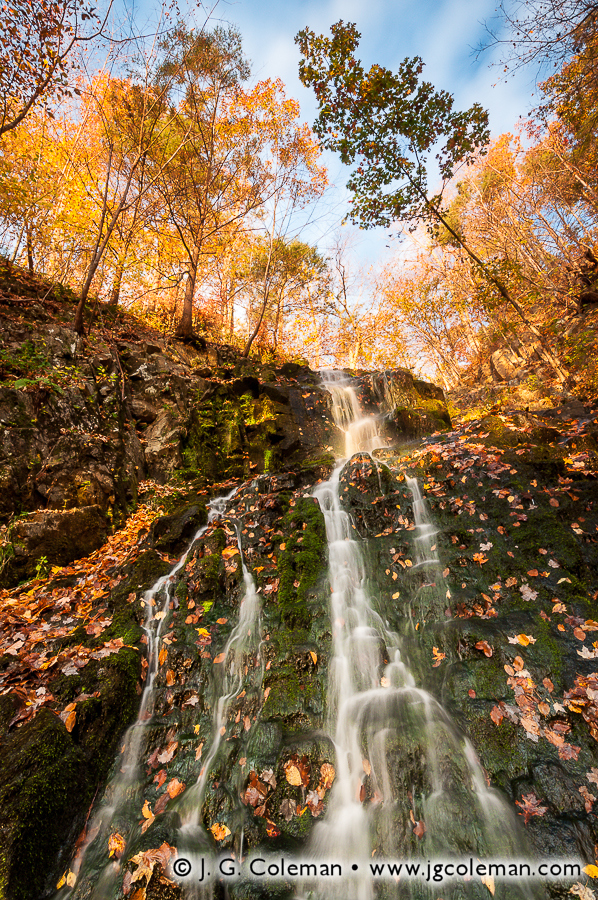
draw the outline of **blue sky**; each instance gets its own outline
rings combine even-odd
[[[533,102],[533,72],[524,72],[504,82],[500,66],[490,66],[501,55],[495,51],[485,51],[476,59],[475,50],[487,36],[484,21],[499,28],[495,10],[497,0],[286,0],[217,0],[211,15],[213,23],[229,22],[238,26],[242,34],[245,51],[252,65],[253,80],[281,77],[289,94],[300,101],[303,119],[312,125],[317,111],[312,92],[301,85],[298,76],[299,51],[294,42],[294,35],[306,25],[318,33],[328,33],[331,25],[340,19],[356,23],[362,37],[358,54],[368,68],[374,62],[395,70],[404,57],[420,55],[425,63],[424,77],[436,86],[454,93],[456,108],[466,108],[477,101],[489,110],[492,134],[496,136],[515,127],[520,116],[528,112]],[[344,184],[348,173],[333,154],[325,154],[330,178],[337,189],[331,193],[316,225],[305,237],[325,247],[347,208]],[[363,265],[381,262],[396,249],[396,242],[389,241],[384,228],[358,234],[355,253]],[[140,3],[139,10],[156,8],[152,0],[125,0],[126,5]],[[202,25],[205,17],[201,10],[194,14],[197,24]]]

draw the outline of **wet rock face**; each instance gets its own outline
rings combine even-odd
[[[596,535],[598,506],[595,451],[579,451],[585,440],[542,430],[531,420],[522,428],[490,416],[467,431],[419,452],[412,464],[427,486],[428,501],[441,528],[438,543],[450,597],[451,619],[430,628],[427,641],[447,655],[436,668],[437,691],[472,740],[491,781],[510,796],[538,853],[590,856],[596,839],[594,767],[598,732],[594,705],[596,600],[598,596]],[[571,456],[566,444],[576,444]]]
[[[433,384],[416,379],[410,371],[402,369],[383,371],[360,376],[361,387],[360,400],[363,408],[382,413],[384,417],[385,432],[389,443],[393,444],[451,427],[451,423],[442,389]]]

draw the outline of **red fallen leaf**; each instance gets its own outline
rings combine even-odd
[[[527,572],[528,576],[533,577],[537,577],[538,575],[539,574],[537,569],[532,569]]]
[[[418,839],[422,839],[426,831],[426,827],[424,822],[425,821],[421,820],[416,822],[413,832]]]
[[[162,813],[166,808],[171,798],[166,790],[158,799],[155,804],[154,811],[154,815],[158,815]]]
[[[585,809],[588,813],[592,811],[593,804],[596,800],[596,796],[589,791],[587,787],[582,786],[578,789],[584,800]]]
[[[484,655],[489,658],[493,656],[493,650],[487,641],[480,641],[475,644],[475,648],[479,650],[483,651]]]
[[[577,760],[581,748],[567,743],[565,743],[560,747],[558,749],[559,757],[564,760],[572,759]]]
[[[547,678],[544,678],[542,683],[548,692],[551,693],[554,689],[554,685],[550,679],[546,677]]]
[[[549,742],[558,748],[564,744],[564,738],[560,734],[545,727],[544,731],[544,735]]]
[[[266,830],[268,837],[276,837],[280,835],[280,830],[275,823],[271,822],[270,820],[266,820],[267,822]]]
[[[161,769],[154,777],[154,781],[156,785],[158,791],[162,786],[166,780],[167,774],[165,769]]]
[[[491,711],[490,715],[492,720],[497,727],[501,722],[503,720],[504,716],[502,712],[499,707],[495,705]]]
[[[540,805],[540,801],[533,792],[522,796],[522,802],[516,800],[516,804],[524,811],[518,815],[523,815],[525,824],[528,824],[531,817],[538,816],[544,816],[548,809],[548,807]]]
[[[550,498],[549,500],[549,504],[553,507],[559,507],[559,501],[554,498]]]
[[[473,699],[474,698],[476,698],[476,694],[475,690],[471,689],[469,689],[468,692],[468,696]]]

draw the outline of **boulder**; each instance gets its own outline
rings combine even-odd
[[[495,381],[508,381],[516,377],[522,365],[522,359],[512,352],[505,349],[498,349],[491,354],[491,369],[493,377]]]
[[[39,510],[17,520],[9,532],[14,555],[9,567],[15,575],[21,578],[34,576],[41,560],[46,567],[67,565],[76,559],[90,554],[104,543],[107,537],[107,522],[99,504],[74,509],[62,510]]]
[[[144,436],[147,443],[145,447],[145,454],[147,469],[149,476],[158,480],[165,480],[174,470],[183,464],[180,443],[184,430],[175,412],[167,409],[161,411],[153,422],[146,430]]]

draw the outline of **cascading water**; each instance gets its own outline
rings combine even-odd
[[[147,643],[147,670],[137,718],[125,735],[117,770],[106,789],[104,802],[93,817],[87,829],[87,836],[71,866],[71,870],[77,878],[72,897],[84,896],[90,900],[106,900],[116,895],[118,883],[122,874],[117,860],[105,864],[105,856],[110,834],[131,831],[129,841],[136,836],[138,829],[130,820],[130,810],[141,808],[142,781],[139,777],[140,764],[145,748],[145,738],[153,717],[156,696],[155,683],[158,670],[161,639],[172,598],[172,590],[177,573],[183,568],[193,547],[215,520],[222,517],[228,504],[238,490],[236,488],[226,496],[213,499],[209,504],[208,521],[194,536],[186,551],[167,575],[162,576],[144,596],[142,602],[146,615],[143,625]],[[71,896],[71,891],[69,885],[58,893],[60,897]]]
[[[179,854],[190,861],[192,873],[201,870],[202,855],[211,851],[211,843],[199,823],[208,778],[222,742],[231,705],[241,694],[245,680],[244,676],[248,657],[260,664],[259,655],[261,642],[260,627],[261,602],[253,577],[246,567],[242,552],[240,527],[237,525],[237,536],[244,583],[244,595],[241,603],[238,622],[231,634],[223,652],[222,668],[216,685],[211,744],[196,783],[182,796],[178,809],[182,822],[177,843]],[[193,886],[193,876],[180,879],[183,884],[187,881],[188,893],[199,896],[205,891],[211,896],[211,887],[199,888]]]
[[[412,882],[373,882],[369,874],[370,859],[447,858],[470,854],[485,858],[521,857],[521,836],[515,817],[496,792],[487,788],[482,770],[470,743],[456,730],[447,713],[432,695],[417,686],[404,658],[409,642],[390,628],[368,595],[365,558],[349,515],[341,506],[339,482],[346,458],[337,465],[328,481],[318,485],[313,492],[324,514],[328,544],[333,654],[329,669],[328,728],[336,749],[337,773],[325,818],[315,825],[309,852],[314,858],[343,861],[343,871],[356,873],[334,886],[303,885],[305,898],[370,900],[374,897],[437,898],[439,889]],[[415,524],[415,569],[421,569],[420,583],[405,614],[407,634],[414,635],[413,617],[439,619],[446,604],[439,588],[442,578],[433,542],[435,535],[416,481],[409,478]],[[380,443],[375,416],[364,417],[350,381],[344,374],[324,372],[321,379],[331,395],[334,421],[345,434],[345,456],[372,452]],[[488,888],[478,880],[467,884],[443,884],[443,898],[488,897]],[[539,890],[508,884],[508,898],[543,897]]]

